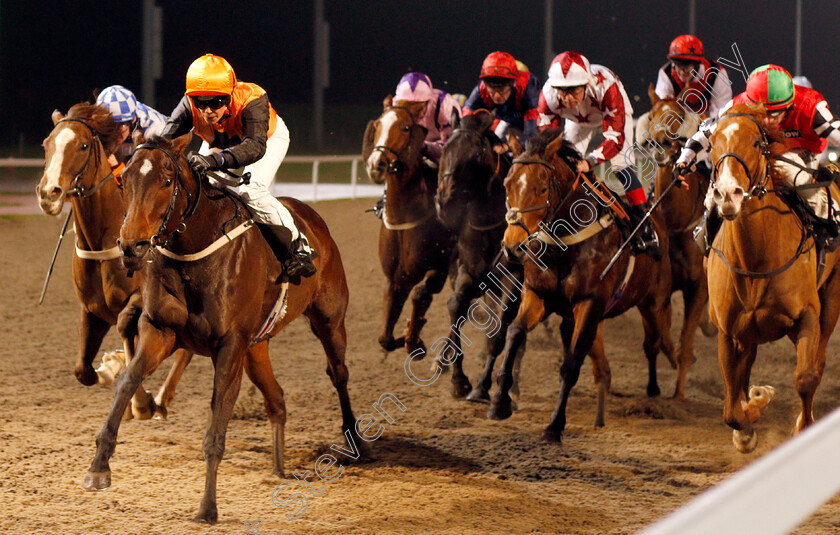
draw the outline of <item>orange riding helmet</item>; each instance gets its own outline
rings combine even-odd
[[[186,76],[186,89],[185,94],[189,96],[231,95],[236,85],[236,78],[233,68],[224,58],[210,54],[205,54],[193,62],[188,69]]]

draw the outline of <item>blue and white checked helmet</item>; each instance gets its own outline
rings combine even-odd
[[[135,96],[131,91],[120,85],[113,85],[102,90],[97,97],[97,103],[109,110],[113,118],[116,123],[133,122],[137,115],[137,100]]]

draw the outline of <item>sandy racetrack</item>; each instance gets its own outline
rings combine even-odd
[[[271,474],[270,439],[261,396],[246,378],[227,436],[227,447],[218,482],[220,524],[210,527],[192,524],[205,483],[202,439],[209,409],[213,369],[208,358],[196,358],[186,371],[167,421],[123,421],[112,465],[113,485],[107,492],[87,493],[80,487],[114,391],[110,388],[81,386],[71,374],[77,346],[78,305],[70,277],[71,240],[61,250],[45,306],[36,306],[43,278],[62,221],[44,216],[0,217],[0,314],[3,326],[0,341],[0,531],[5,534],[187,534],[248,533],[244,521],[262,521],[258,531],[266,535],[280,533],[612,534],[633,533],[788,439],[799,407],[793,384],[795,354],[789,341],[761,347],[752,382],[773,385],[779,392],[758,425],[758,452],[745,456],[736,452],[721,418],[722,394],[714,341],[697,336],[697,361],[690,371],[685,404],[670,401],[676,373],[660,358],[661,399],[649,400],[644,393],[647,373],[641,345],[641,320],[635,311],[606,324],[605,335],[613,379],[605,429],[594,429],[595,397],[588,365],[571,397],[565,441],[560,447],[537,442],[555,404],[559,384],[556,335],[539,327],[530,338],[522,370],[520,410],[504,423],[486,420],[486,406],[451,399],[448,374],[426,389],[409,382],[403,371],[404,350],[384,358],[377,344],[384,280],[376,256],[378,220],[363,212],[373,201],[339,201],[314,205],[330,226],[342,254],[352,295],[348,314],[350,389],[356,415],[366,413],[383,392],[393,393],[408,407],[371,447],[375,462],[347,466],[341,478],[324,486],[322,495],[309,498],[307,510],[293,523],[285,518],[294,507],[277,508],[271,501],[273,489],[284,481]],[[316,457],[341,439],[338,400],[325,372],[326,357],[304,321],[298,320],[270,344],[275,373],[286,393],[289,418],[286,433],[286,472],[312,470]],[[826,374],[817,395],[816,418],[835,407],[840,396],[840,370],[836,359],[840,337],[830,344]],[[840,533],[840,499],[835,498],[796,532],[806,534]],[[427,344],[446,333],[448,287],[434,301],[424,333]],[[472,379],[481,368],[475,357],[480,333],[467,329],[465,334],[477,343],[467,350],[466,367]],[[159,387],[170,361],[146,383],[149,390]],[[120,346],[113,331],[103,346],[108,349]],[[674,317],[674,338],[683,318]]]

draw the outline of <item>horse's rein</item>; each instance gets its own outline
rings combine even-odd
[[[372,152],[380,151],[384,153],[387,152],[393,154],[395,159],[393,160],[388,160],[387,172],[390,174],[396,174],[406,165],[401,159],[401,157],[406,150],[410,148],[410,138],[409,142],[399,151],[394,150],[393,148],[387,145],[375,145]],[[413,115],[409,109],[403,106],[390,106],[384,111],[397,110],[401,110],[407,113],[412,123],[412,129],[416,124],[416,122]]]
[[[144,143],[136,147],[135,152],[143,149],[148,150],[158,150],[164,153],[168,157],[175,167],[175,179],[167,179],[166,186],[173,185],[173,194],[161,225],[157,233],[150,238],[151,245],[156,245],[165,246],[169,239],[169,235],[161,241],[161,237],[165,232],[174,209],[175,205],[180,189],[183,185],[181,175],[181,167],[178,158],[168,150],[162,147],[155,145]],[[188,208],[180,215],[178,225],[173,233],[183,232],[186,228],[186,220],[190,218],[194,213],[200,198],[202,188],[201,181],[201,177],[196,177],[197,189],[195,202],[190,205],[188,200]]]
[[[101,142],[95,129],[86,121],[82,119],[65,117],[59,120],[58,123],[65,122],[75,122],[83,124],[90,132],[92,136],[92,141],[88,147],[88,158],[81,172],[75,176],[70,188],[65,195],[70,196],[76,196],[80,199],[84,199],[93,195],[109,181],[116,177],[112,171],[101,180],[95,183],[92,188],[86,189],[78,184],[87,173],[92,159],[96,156],[95,170],[99,168],[99,151],[94,151],[94,146],[101,146]]]
[[[507,211],[505,215],[505,220],[509,225],[513,225],[521,227],[529,237],[532,233],[521,220],[521,214],[542,210],[546,210],[546,215],[541,222],[545,220],[548,216],[548,211],[551,207],[551,194],[553,187],[549,188],[547,201],[543,204],[536,205],[526,208],[512,207],[507,199],[505,201]],[[512,165],[518,164],[525,165],[540,165],[547,168],[551,174],[550,186],[554,184],[553,175],[555,170],[554,166],[542,160],[535,158],[531,159],[527,158],[516,158],[512,161]],[[564,203],[574,191],[577,185],[577,180],[572,189],[563,201]],[[553,211],[552,216],[559,210],[559,206]]]

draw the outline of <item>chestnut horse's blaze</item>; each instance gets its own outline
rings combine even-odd
[[[778,132],[765,130],[762,125],[764,113],[738,104],[720,118],[716,133],[712,137],[712,158],[719,178],[714,186],[716,207],[726,219],[715,241],[714,253],[709,256],[707,267],[711,317],[718,328],[718,354],[724,382],[724,420],[733,430],[733,442],[739,451],[750,452],[757,446],[757,436],[753,426],[775,391],[770,387],[749,387],[750,376],[758,345],[787,336],[795,342],[797,357],[795,383],[802,407],[794,428],[797,433],[813,422],[814,397],[824,369],[826,348],[840,313],[840,251],[826,253],[823,276],[817,281],[817,254],[799,219],[776,193],[762,194],[760,189],[774,180],[772,156],[787,150]],[[833,197],[840,195],[840,191],[832,184]]]
[[[203,251],[251,218],[243,202],[226,190],[207,190],[192,173],[183,156],[190,134],[171,142],[158,140],[137,150],[124,172],[127,215],[119,235],[127,266],[135,267],[149,260],[143,294],[145,306],[140,320],[137,352],[120,381],[109,416],[97,439],[97,451],[85,480],[87,490],[100,490],[110,486],[109,460],[114,450],[121,416],[131,392],[175,348],[185,348],[211,356],[215,370],[210,421],[203,444],[207,467],[204,494],[196,521],[212,523],[217,522],[216,477],[224,451],[226,428],[239,392],[243,369],[265,397],[267,414],[272,424],[274,469],[282,475],[286,409],[282,391],[273,374],[266,341],[252,342],[277,298],[282,267],[259,232],[246,231],[211,254],[195,261],[183,261],[164,255],[152,246],[166,247],[167,255],[187,255]],[[275,335],[299,315],[305,315],[327,354],[327,371],[338,394],[342,413],[342,427],[351,450],[358,453],[364,446],[356,435],[355,423],[347,387],[348,372],[344,362],[346,343],[345,317],[349,294],[339,252],[323,220],[309,207],[295,199],[283,198],[297,225],[319,252],[317,274],[289,288],[286,314],[269,334]]]

